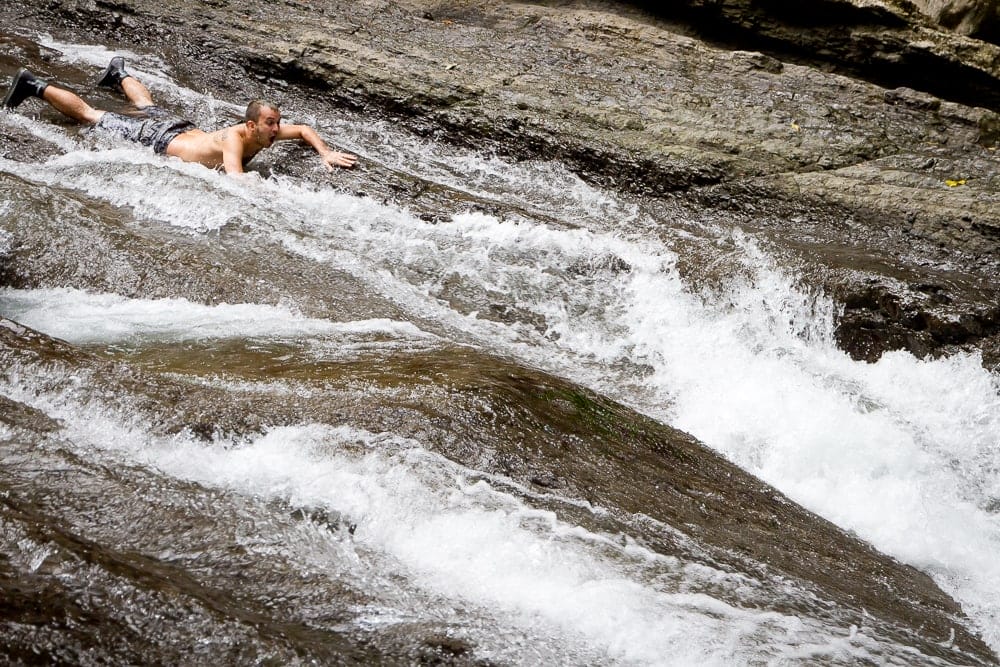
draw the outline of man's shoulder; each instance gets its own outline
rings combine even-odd
[[[211,139],[219,141],[229,141],[236,140],[244,144],[248,139],[244,126],[237,124],[217,129],[207,134]]]
[[[240,137],[245,137],[245,129],[246,129],[244,124],[235,124],[220,129],[215,132],[217,134],[233,134]]]

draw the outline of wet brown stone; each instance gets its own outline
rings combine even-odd
[[[362,2],[272,3],[187,2],[54,0],[44,4],[7,3],[0,11],[6,31],[45,28],[65,37],[159,53],[191,84],[237,99],[286,89],[300,101],[387,117],[421,134],[522,158],[560,159],[587,179],[639,198],[760,234],[801,262],[803,280],[823,287],[845,308],[838,330],[840,344],[858,358],[874,360],[887,349],[906,349],[921,355],[982,348],[987,364],[1000,362],[997,304],[1000,240],[996,48],[944,32],[890,5],[828,1],[818,5],[806,24],[775,14],[779,3],[682,3],[688,10],[665,16],[611,3]],[[872,613],[893,633],[934,656],[992,664],[997,658],[965,629],[959,608],[924,575],[879,554],[712,454],[691,438],[556,379],[476,354],[463,358],[452,351],[384,362],[376,371],[364,363],[270,367],[275,376],[410,388],[374,413],[349,392],[279,405],[249,395],[239,400],[141,373],[142,358],[114,364],[6,323],[0,330],[3,360],[97,369],[105,386],[135,399],[158,429],[170,434],[186,428],[208,439],[217,430],[244,433],[317,415],[346,415],[359,424],[421,435],[456,461],[478,462],[482,447],[494,450],[490,468],[522,482],[653,516],[688,529],[712,548],[712,563],[739,568],[752,561],[809,584],[855,614]],[[207,302],[226,297],[276,302],[283,289],[295,289],[296,275],[271,274],[246,253],[247,273],[266,276],[272,287],[250,283],[194,241],[164,261],[137,242],[127,251],[115,251],[112,230],[101,228],[77,242],[23,230],[12,253],[0,260],[0,275],[7,286],[78,284],[149,296],[185,293]],[[22,37],[0,43],[5,74],[21,62],[46,68],[51,60]],[[25,406],[4,403],[5,422],[46,438],[56,424]],[[388,197],[413,192],[433,217],[440,193],[397,177],[392,186],[352,181]],[[0,137],[0,154],[9,159],[38,159],[56,150],[35,139]],[[87,259],[89,243],[142,274],[112,275]],[[155,350],[162,363],[195,375],[189,354]],[[422,646],[460,657],[464,648],[431,634]],[[182,259],[213,270],[192,276],[169,265]],[[338,313],[339,303],[306,302],[306,312]],[[647,538],[666,554],[681,548],[651,531]],[[693,281],[714,279],[693,261],[687,269]],[[962,656],[943,643],[954,626]],[[482,444],[488,426],[500,429],[502,438]],[[621,469],[625,481],[605,478],[607,468]],[[27,600],[15,580],[10,600]],[[81,76],[51,65],[49,75]]]
[[[778,575],[816,593],[815,603],[786,608],[772,601],[779,612],[827,617],[832,601],[842,623],[873,627],[878,634],[947,660],[991,664],[996,656],[966,628],[960,607],[922,573],[881,554],[867,544],[805,510],[685,434],[564,381],[468,350],[449,349],[379,358],[377,365],[362,357],[320,364],[312,360],[277,367],[256,363],[229,369],[230,377],[248,380],[295,380],[313,388],[308,397],[289,403],[251,392],[240,395],[145,372],[140,367],[103,359],[0,319],[0,358],[6,368],[63,369],[66,379],[86,377],[85,389],[126,411],[140,410],[155,428],[170,433],[189,423],[212,423],[215,431],[239,436],[269,426],[326,420],[345,421],[363,429],[415,437],[454,461],[522,483],[625,513],[645,516],[672,529],[629,527],[631,536],[659,552],[767,581]],[[163,571],[167,565],[146,559],[131,559],[120,566],[139,569],[135,577],[162,577],[165,585],[193,594],[189,573]],[[353,531],[352,517],[335,517],[300,509],[286,513],[291,520],[310,520]],[[14,424],[30,434],[37,423],[27,408]],[[261,615],[254,620],[269,636],[284,626]],[[374,407],[365,399],[372,386],[381,387],[379,406]],[[458,658],[451,645],[428,639],[429,646]],[[187,348],[188,375],[200,367],[196,353]],[[90,559],[121,558],[92,547]],[[697,547],[678,541],[673,529],[688,536]],[[572,519],[586,525],[596,519],[581,515]],[[244,624],[248,619],[230,610],[225,613]],[[945,643],[952,629],[957,635],[953,646]],[[615,533],[614,523],[594,528]],[[53,539],[52,527],[38,528]],[[224,604],[212,597],[201,604]]]
[[[42,25],[85,40],[137,48],[159,43],[162,53],[191,84],[239,99],[281,93],[388,117],[418,133],[513,156],[561,160],[591,181],[646,197],[667,197],[670,205],[729,224],[769,233],[773,243],[803,254],[805,280],[846,301],[858,299],[873,279],[919,315],[904,322],[878,316],[867,320],[890,328],[872,335],[846,318],[839,331],[844,348],[868,360],[891,348],[922,355],[994,347],[995,325],[987,313],[995,302],[1000,272],[1000,168],[997,156],[999,46],[954,33],[903,4],[826,0],[805,13],[784,11],[781,4],[729,0],[719,3],[503,2],[383,2],[261,3],[242,13],[226,2],[197,4],[128,0],[112,3],[58,0],[42,5],[7,4],[0,13],[14,29]],[[935,338],[907,324],[956,317],[982,322],[981,332]],[[10,38],[0,63],[46,65],[45,53]],[[942,282],[947,311],[907,286],[937,281],[936,274],[957,270],[963,279]],[[842,246],[851,246],[857,255],[891,258],[910,275],[901,282],[896,271],[843,260]],[[436,217],[433,191],[358,183],[360,188],[414,193],[428,207],[421,214]],[[0,151],[17,152],[17,138],[0,140]]]

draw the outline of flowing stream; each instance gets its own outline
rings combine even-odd
[[[58,146],[60,155],[42,162],[0,160],[0,219],[52,223],[58,216],[119,216],[122,225],[162,233],[165,254],[173,241],[281,250],[248,282],[263,291],[272,276],[310,267],[344,277],[325,289],[306,271],[302,289],[265,302],[221,302],[135,283],[126,270],[97,283],[0,289],[0,316],[99,354],[196,386],[290,402],[336,384],[318,371],[340,362],[457,354],[469,348],[578,383],[692,435],[799,503],[884,552],[929,574],[964,609],[991,648],[1000,652],[1000,381],[972,354],[927,362],[892,352],[873,365],[853,361],[833,343],[834,304],[796,279],[760,238],[699,220],[662,220],[654,207],[587,186],[556,164],[507,162],[405,135],[383,121],[321,116],[290,106],[284,116],[309,123],[366,163],[413,177],[469,202],[430,220],[396,201],[331,188],[307,154],[280,152],[272,159],[305,161],[305,174],[236,179],[24,113],[0,113],[0,131],[26,131]],[[123,487],[96,493],[119,516],[94,518],[95,533],[130,520],[137,548],[198,571],[200,551],[240,544],[248,569],[290,573],[259,595],[294,597],[297,613],[318,625],[364,634],[424,624],[470,643],[477,659],[507,664],[727,664],[775,660],[908,664],[936,662],[855,627],[766,608],[766,601],[809,597],[788,582],[757,580],[655,552],[626,534],[642,517],[619,517],[624,537],[600,526],[616,510],[533,489],[436,454],[411,432],[372,431],[351,420],[320,415],[249,438],[217,431],[208,441],[189,432],[163,434],[124,397],[80,390],[102,379],[20,361],[0,374],[0,396],[31,406],[63,424],[60,440],[2,449],[5,468],[31,460],[57,471],[70,457],[89,470],[119,469]],[[186,88],[154,57],[126,53],[131,68],[169,105],[186,108],[203,127],[227,123],[239,107]],[[0,541],[21,555],[23,567],[41,569],[57,548],[0,521]],[[196,655],[252,640],[210,618],[186,618],[209,639]],[[45,40],[67,64],[98,68],[113,54],[100,48]],[[375,411],[392,386],[373,382],[351,389]],[[144,522],[140,506],[188,512],[173,525]],[[716,280],[697,280],[682,268],[685,261],[718,262]],[[330,526],[289,521],[289,511],[321,512]],[[332,619],[323,596],[337,597],[352,614]],[[177,533],[218,531],[189,548]],[[0,225],[0,253],[12,251],[13,235]],[[89,584],[95,573],[63,572]],[[0,441],[17,440],[0,422]]]

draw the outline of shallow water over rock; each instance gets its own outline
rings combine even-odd
[[[362,156],[362,168],[329,177],[297,147],[277,150],[257,168],[270,178],[239,182],[76,130],[35,105],[0,117],[0,277],[0,577],[4,649],[11,658],[96,662],[579,664],[725,664],[776,661],[835,664],[995,664],[998,612],[997,378],[975,353],[928,361],[893,352],[868,365],[838,349],[838,304],[811,280],[818,268],[771,236],[769,218],[701,211],[689,201],[646,199],[589,185],[556,162],[517,162],[417,136],[387,122],[313,106],[306,93],[288,91],[285,115],[305,119]],[[165,100],[209,126],[232,122],[237,101],[207,96],[185,83],[159,55],[134,47],[128,63]],[[6,42],[85,90],[88,73],[112,52],[87,42],[21,36]]]

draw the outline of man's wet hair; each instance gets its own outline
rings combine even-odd
[[[245,114],[245,120],[248,121],[259,122],[259,118],[262,108],[269,108],[280,113],[280,109],[277,104],[266,100],[253,100],[248,105]]]

